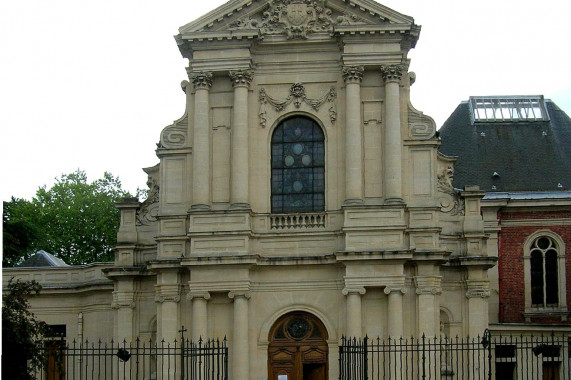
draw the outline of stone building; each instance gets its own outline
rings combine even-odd
[[[440,154],[435,122],[410,104],[410,92],[416,76],[409,69],[408,53],[416,44],[421,29],[413,19],[370,0],[281,0],[271,1],[233,0],[181,28],[175,39],[182,55],[189,59],[188,80],[181,82],[187,105],[182,117],[161,131],[157,165],[146,170],[150,192],[147,200],[125,199],[120,205],[121,219],[115,263],[48,269],[13,269],[3,274],[43,282],[43,296],[33,301],[36,314],[50,324],[66,325],[67,337],[132,340],[136,337],[173,341],[185,325],[193,338],[228,336],[231,379],[275,379],[280,372],[303,371],[304,359],[311,356],[312,370],[326,378],[337,378],[339,340],[344,336],[475,336],[488,328],[490,282],[487,272],[497,264],[497,250],[490,242],[482,216],[481,200],[485,193],[474,185],[455,190],[452,177],[455,159]]]

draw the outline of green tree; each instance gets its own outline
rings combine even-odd
[[[11,279],[8,284],[7,290],[3,292],[2,301],[2,342],[3,346],[2,361],[2,379],[36,379],[33,375],[34,371],[44,364],[44,343],[43,338],[50,335],[49,326],[44,322],[37,320],[29,308],[28,298],[34,294],[38,294],[42,287],[35,281],[15,281]]]
[[[121,181],[106,171],[103,177],[88,184],[86,173],[78,169],[75,173],[62,175],[51,188],[42,187],[38,189],[34,198],[29,202],[24,200],[12,198],[8,205],[4,204],[4,209],[9,211],[4,230],[6,237],[6,224],[12,237],[8,242],[13,246],[7,247],[5,238],[4,249],[11,248],[11,254],[4,259],[5,265],[15,265],[37,250],[42,249],[55,255],[69,264],[82,264],[99,261],[109,261],[113,259],[113,247],[116,243],[116,236],[119,225],[120,212],[114,205],[123,197],[130,195],[121,188]],[[32,231],[30,242],[21,237],[28,230]]]
[[[28,258],[33,251],[33,246],[35,241],[39,235],[38,229],[33,219],[33,204],[27,200],[12,198],[10,202],[3,202],[3,266],[12,266]]]

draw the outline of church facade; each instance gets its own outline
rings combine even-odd
[[[440,154],[435,122],[409,103],[415,76],[409,69],[408,51],[414,47],[421,31],[413,19],[370,0],[286,0],[270,1],[234,0],[180,28],[176,41],[182,55],[189,60],[188,79],[181,83],[186,99],[185,115],[162,131],[156,152],[160,162],[148,169],[149,197],[143,202],[129,198],[120,203],[121,221],[114,263],[40,270],[4,271],[44,283],[43,296],[33,302],[38,315],[50,323],[67,325],[67,337],[86,337],[132,341],[137,337],[174,341],[184,325],[193,339],[223,337],[228,338],[230,375],[234,379],[275,379],[311,357],[312,369],[329,378],[338,378],[338,347],[341,337],[468,336],[482,334],[489,324],[490,271],[497,263],[497,249],[488,243],[481,208],[482,190],[472,185],[458,191],[452,186],[454,159]]]

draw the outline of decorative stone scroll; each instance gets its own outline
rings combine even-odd
[[[261,127],[265,128],[267,124],[267,104],[270,104],[274,108],[276,112],[282,112],[289,104],[294,103],[295,108],[299,108],[304,103],[310,106],[313,110],[318,111],[321,106],[325,103],[330,103],[329,114],[331,123],[334,124],[337,116],[335,101],[337,93],[333,86],[323,95],[319,98],[313,99],[307,97],[303,83],[295,83],[290,88],[290,94],[283,100],[276,99],[267,94],[264,88],[260,89],[259,96],[260,108],[259,115]]]
[[[446,213],[453,215],[464,215],[464,204],[460,198],[457,191],[454,188],[452,184],[453,176],[454,171],[452,166],[448,166],[448,167],[440,172],[437,176],[437,188],[439,192],[449,195],[446,199],[441,199],[440,204],[441,208],[441,212]]]
[[[261,36],[285,34],[288,39],[307,39],[309,34],[318,33],[328,33],[332,36],[335,25],[350,25],[365,24],[364,20],[355,15],[345,14],[334,15],[332,10],[325,7],[323,1],[315,0],[276,0],[270,2],[260,18],[244,17],[229,25],[231,30],[250,29],[258,29]]]
[[[123,292],[113,291],[113,300],[111,305],[112,309],[128,308],[133,309],[135,308],[134,293],[132,292]]]
[[[409,137],[414,140],[425,140],[434,137],[436,130],[436,125],[434,121],[431,117],[425,115],[421,112],[415,109],[409,102],[408,107],[408,119]]]

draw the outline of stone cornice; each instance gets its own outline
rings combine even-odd
[[[322,3],[321,1],[307,0],[293,2],[289,0],[277,0],[269,4],[265,2],[252,0],[242,0],[227,3],[192,22],[179,28],[179,34],[176,38],[179,45],[183,45],[183,41],[198,36],[210,33],[247,32],[255,32],[260,35],[285,33],[289,38],[305,38],[312,33],[336,32],[345,33],[356,32],[355,27],[359,30],[366,29],[390,28],[393,32],[410,33],[414,40],[411,45],[415,43],[420,31],[420,27],[414,24],[414,19],[375,2],[370,0],[351,0],[349,4]],[[295,13],[299,8],[306,12]],[[290,5],[298,5],[297,9]],[[341,1],[349,3],[348,0]]]

